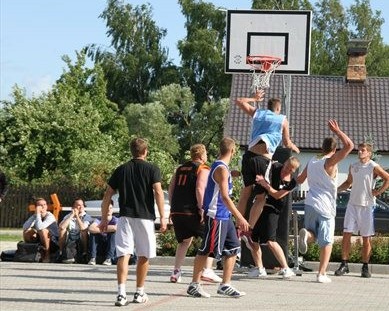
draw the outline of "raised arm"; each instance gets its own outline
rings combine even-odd
[[[341,141],[343,145],[343,147],[332,155],[331,157],[327,159],[325,166],[325,167],[327,171],[331,176],[332,171],[337,164],[338,163],[342,160],[347,157],[348,154],[353,150],[354,146],[354,145],[350,138],[342,131],[341,130],[336,120],[332,119],[328,121],[328,125],[330,129]]]
[[[263,90],[259,90],[254,98],[244,98],[246,97],[241,98],[237,98],[235,102],[238,107],[245,113],[251,117],[253,117],[254,114],[257,108],[253,105],[252,104],[258,101],[263,101],[264,94],[265,94]]]

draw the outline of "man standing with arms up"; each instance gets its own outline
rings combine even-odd
[[[211,166],[204,198],[205,230],[201,244],[194,262],[193,276],[192,281],[187,290],[187,294],[193,297],[201,297],[208,298],[211,296],[203,290],[200,284],[201,273],[209,255],[218,259],[223,255],[225,259],[223,266],[223,279],[217,290],[218,294],[230,297],[240,297],[246,294],[244,292],[240,292],[231,286],[231,278],[237,255],[240,250],[240,244],[233,221],[231,216],[234,216],[241,230],[248,230],[248,223],[239,211],[238,211],[230,197],[232,190],[232,185],[231,174],[228,166],[235,152],[235,142],[230,138],[223,138],[220,144],[219,151],[220,153],[218,158]]]
[[[160,215],[160,228],[161,232],[165,232],[167,224],[164,214],[164,202],[163,191],[161,185],[161,177],[159,168],[147,162],[146,159],[148,151],[147,142],[140,138],[136,138],[131,141],[130,145],[131,153],[133,158],[128,162],[119,166],[114,172],[108,182],[108,187],[103,198],[102,209],[102,219],[100,225],[101,231],[106,232],[108,221],[108,211],[112,196],[119,191],[119,197],[120,217],[117,225],[117,229],[115,241],[118,260],[117,265],[118,295],[115,306],[123,306],[127,304],[126,291],[126,284],[128,273],[128,267],[130,255],[134,253],[134,246],[136,249],[138,258],[136,272],[136,290],[133,300],[134,303],[146,303],[148,299],[147,295],[144,291],[144,286],[149,266],[149,258],[156,257],[156,239],[154,229],[155,212],[154,207],[154,194]]]
[[[332,137],[325,138],[322,145],[322,155],[316,156],[311,159],[301,174],[297,178],[297,183],[303,183],[307,178],[309,189],[305,202],[304,228],[299,231],[299,249],[302,254],[305,254],[307,250],[307,243],[312,242],[316,239],[320,249],[320,259],[319,270],[317,276],[317,282],[322,283],[328,283],[332,280],[327,276],[326,272],[332,250],[332,246],[334,239],[337,187],[338,163],[345,158],[352,151],[354,146],[351,140],[340,128],[336,120],[329,120],[328,124],[329,128],[342,142],[343,146],[340,150],[336,151],[336,140]]]
[[[375,197],[385,192],[389,185],[389,174],[379,165],[371,159],[373,153],[373,149],[371,145],[366,143],[362,143],[358,145],[358,155],[359,161],[350,165],[349,172],[347,179],[338,187],[338,191],[342,191],[346,190],[351,186],[351,191],[344,220],[344,225],[342,245],[342,261],[340,267],[334,272],[337,277],[349,272],[348,266],[348,262],[351,244],[351,237],[354,231],[360,233],[363,241],[362,252],[362,264],[361,277],[368,278],[372,276],[368,268],[371,252],[371,236],[375,235],[374,224],[374,218],[373,209],[375,202]],[[375,185],[375,178],[379,176],[383,179],[383,185],[378,189],[374,189]]]

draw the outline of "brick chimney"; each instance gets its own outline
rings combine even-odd
[[[363,83],[366,79],[367,75],[366,66],[366,61],[365,63],[368,48],[370,41],[358,39],[351,39],[348,43],[348,51],[347,49],[348,61],[346,79],[347,82],[352,82]]]

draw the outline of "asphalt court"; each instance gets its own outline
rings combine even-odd
[[[320,284],[315,282],[315,272],[304,272],[302,276],[296,276],[289,280],[284,280],[276,274],[269,275],[266,279],[248,279],[244,269],[234,273],[232,283],[238,289],[247,293],[244,297],[236,299],[223,297],[216,294],[217,284],[206,283],[203,288],[213,296],[209,299],[191,298],[186,295],[187,286],[191,279],[192,267],[185,265],[182,283],[173,284],[169,282],[171,265],[161,264],[156,260],[151,263],[145,290],[149,297],[149,302],[145,304],[138,304],[130,303],[121,309],[128,310],[238,310],[382,310],[389,310],[389,274],[373,274],[373,278],[365,279],[361,278],[359,272],[353,272],[346,276],[340,277],[331,276],[333,283],[327,284]],[[0,310],[7,310],[116,310],[120,307],[114,307],[117,286],[116,281],[116,266],[102,266],[30,263],[0,262]],[[127,285],[127,297],[131,299],[135,288],[135,267],[131,265]]]

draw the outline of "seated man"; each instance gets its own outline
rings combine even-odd
[[[88,263],[90,265],[95,265],[96,261],[97,253],[98,249],[104,251],[105,261],[101,264],[106,265],[111,265],[113,260],[115,256],[115,238],[117,226],[118,218],[113,215],[113,202],[111,199],[111,204],[109,205],[108,216],[107,220],[108,220],[107,228],[106,232],[102,232],[99,226],[101,221],[101,217],[95,219],[93,223],[89,227],[89,248],[91,257]]]
[[[58,226],[56,220],[54,216],[51,212],[47,211],[47,203],[45,199],[41,198],[37,198],[35,201],[35,214],[31,215],[23,225],[23,238],[25,242],[30,243],[38,242],[43,246],[42,253],[42,262],[50,262],[50,251],[55,252],[58,248],[57,244],[59,234],[58,230]]]
[[[88,244],[88,228],[92,221],[93,220],[91,216],[85,212],[85,205],[83,199],[79,198],[76,198],[73,203],[72,208],[72,212],[66,215],[59,225],[59,242],[60,254],[62,258],[62,263],[72,263],[76,262],[75,257],[78,253],[82,255],[82,260],[85,260],[87,256]],[[70,251],[71,254],[63,254],[69,244],[75,244],[78,246],[77,252]]]

